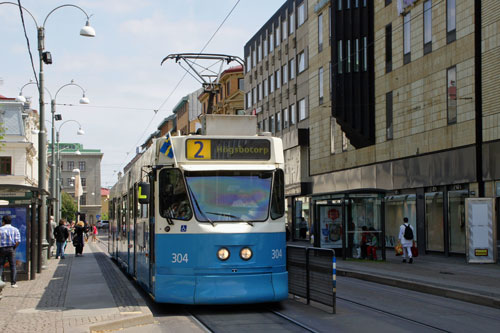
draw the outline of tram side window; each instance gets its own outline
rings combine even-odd
[[[275,171],[272,196],[271,207],[271,219],[277,219],[283,216],[285,211],[285,206],[284,183],[284,174],[283,170],[279,169]]]
[[[179,169],[165,169],[160,171],[159,180],[159,204],[160,214],[162,217],[175,219],[188,220],[192,218],[192,212],[182,174]]]

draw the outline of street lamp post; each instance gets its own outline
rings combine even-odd
[[[46,268],[46,263],[48,256],[48,243],[46,238],[47,226],[47,217],[46,194],[47,190],[46,177],[47,160],[46,155],[46,132],[44,123],[45,121],[44,96],[44,80],[43,63],[50,64],[52,63],[50,52],[45,52],[45,25],[50,15],[55,11],[64,7],[73,7],[78,9],[84,13],[87,19],[86,24],[80,31],[80,35],[87,37],[95,37],[95,30],[89,24],[90,17],[81,7],[71,4],[65,4],[55,8],[47,14],[42,26],[38,24],[34,16],[25,8],[18,3],[10,2],[0,2],[0,5],[5,4],[9,4],[14,5],[20,8],[31,16],[37,28],[39,59],[39,80],[38,84],[39,92],[39,115],[40,121],[39,144],[39,189],[41,197],[41,201],[39,217],[39,233],[41,236],[41,250],[38,251],[42,260],[39,260],[39,266],[37,270],[39,274],[42,269]]]
[[[55,170],[56,174],[55,176],[57,180],[55,187],[56,206],[55,211],[57,220],[61,219],[61,187],[60,183],[61,179],[61,169],[60,171],[61,165],[60,152],[68,148],[60,149],[60,131],[63,126],[64,125],[69,122],[74,122],[78,124],[79,128],[76,135],[84,135],[84,131],[81,125],[78,121],[74,120],[67,120],[60,125],[56,133],[56,142],[57,158],[56,165],[57,165]],[[77,155],[81,155],[81,153],[78,149],[75,154]]]
[[[64,88],[68,86],[75,86],[79,87],[82,91],[82,97],[79,102],[81,104],[88,104],[90,103],[89,99],[85,96],[85,90],[79,85],[75,83],[72,79],[71,82],[62,86],[57,90],[57,91],[53,98],[50,91],[45,88],[51,99],[51,129],[52,127],[51,135],[51,163],[50,167],[51,171],[51,181],[50,192],[55,200],[54,208],[55,218],[57,224],[60,218],[60,214],[57,209],[58,205],[56,200],[58,199],[57,192],[57,186],[58,179],[56,175],[55,135],[55,123],[56,101],[58,93]],[[35,82],[31,81],[21,87],[19,95],[15,100],[21,102],[25,103],[27,99],[23,95],[23,90],[27,85],[36,84]],[[83,130],[80,129],[77,133],[78,135],[82,135]]]

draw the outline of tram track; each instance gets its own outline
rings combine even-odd
[[[452,332],[414,319],[387,311],[375,307],[342,297],[336,296],[338,306],[340,302],[345,302],[356,305],[375,312],[401,320],[424,327],[430,329],[440,332]]]
[[[249,306],[215,307],[211,306],[210,308],[198,308],[185,309],[189,316],[208,332],[220,333],[240,331],[245,332],[259,332],[263,331],[284,332],[305,332],[318,333],[320,332],[276,310],[269,308],[260,308],[257,306]]]

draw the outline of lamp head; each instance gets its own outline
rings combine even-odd
[[[24,97],[20,92],[19,96],[16,97],[16,102],[18,102],[25,103],[26,101],[26,97]]]
[[[77,135],[84,135],[85,134],[84,130],[80,127],[77,132]]]
[[[71,171],[74,173],[80,173],[80,170],[77,168],[76,168]]]
[[[75,153],[77,155],[81,155],[81,153],[78,149]]]
[[[81,36],[90,37],[95,37],[96,34],[94,28],[89,25],[89,21],[87,21],[85,26],[80,30],[80,34]]]
[[[89,104],[90,102],[90,101],[86,96],[85,98],[85,93],[80,100],[79,103],[82,104]]]

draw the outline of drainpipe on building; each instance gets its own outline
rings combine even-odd
[[[474,1],[475,25],[475,81],[475,108],[476,152],[476,175],[478,186],[479,197],[485,197],[485,185],[483,179],[483,155],[482,151],[483,147],[482,104],[482,68],[481,27],[482,23],[481,16],[481,1]]]

